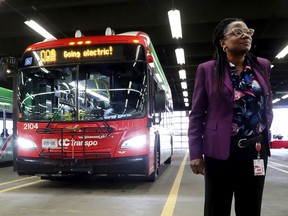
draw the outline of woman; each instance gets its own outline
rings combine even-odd
[[[268,132],[273,118],[272,107],[272,95],[269,82],[270,62],[266,59],[253,56],[250,51],[254,30],[247,27],[243,20],[236,18],[227,18],[219,23],[214,30],[213,43],[216,48],[215,59],[201,64],[197,67],[192,103],[192,109],[189,116],[189,127],[188,131],[191,169],[196,174],[203,174],[205,178],[205,199],[204,216],[229,216],[231,212],[231,206],[233,195],[235,200],[235,211],[237,216],[260,216],[263,190],[268,157],[270,153],[268,138]]]

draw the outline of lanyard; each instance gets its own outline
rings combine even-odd
[[[260,155],[261,147],[262,147],[260,142],[256,142],[255,148],[257,152],[257,159],[260,159]]]
[[[255,147],[255,148],[257,152],[257,159],[255,159],[253,160],[254,166],[254,175],[257,176],[263,176],[265,175],[265,171],[264,160],[262,159],[260,159],[261,144],[260,142],[256,142]]]

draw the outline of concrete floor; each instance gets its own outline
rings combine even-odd
[[[123,178],[112,179],[93,177],[86,179],[69,179],[65,181],[57,181],[41,180],[37,177],[19,177],[13,170],[11,165],[0,165],[0,215],[7,216],[25,215],[34,216],[76,216],[80,215],[91,216],[109,216],[113,215],[124,216],[171,216],[203,216],[203,202],[204,198],[203,177],[191,173],[188,163],[187,150],[175,150],[172,165],[166,165],[161,167],[159,179],[155,183],[146,182],[136,178],[122,179]],[[262,216],[288,216],[288,149],[277,150],[272,150],[272,156],[269,163],[263,200]],[[232,212],[231,216],[236,215]]]

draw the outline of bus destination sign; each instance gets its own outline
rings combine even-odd
[[[61,52],[58,52],[58,55],[64,59],[73,59],[92,58],[103,57],[107,56],[112,56],[113,54],[113,48],[114,47],[110,46],[108,47],[98,48],[81,50],[71,49],[65,49]],[[55,49],[45,49],[47,50],[43,50],[39,51],[39,53],[40,61],[47,64],[57,62],[57,53]]]
[[[145,60],[144,48],[140,49],[136,47],[136,44],[114,44],[112,45],[108,45],[88,46],[51,48],[38,50],[26,53],[23,59],[22,64],[23,67],[36,66],[55,65],[69,63],[94,62],[106,60],[135,60],[135,56],[139,56],[137,60]],[[137,46],[142,46],[138,44]],[[138,55],[135,53],[138,52]]]

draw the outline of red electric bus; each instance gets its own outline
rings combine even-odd
[[[156,180],[160,164],[170,163],[173,152],[172,125],[172,114],[173,108],[171,91],[150,39],[147,34],[140,32],[129,32],[124,34],[87,37],[79,37],[47,41],[34,44],[27,48],[19,65],[14,102],[17,109],[17,115],[16,154],[14,160],[14,169],[21,175],[38,175],[45,179],[74,174],[141,175],[150,180]]]

